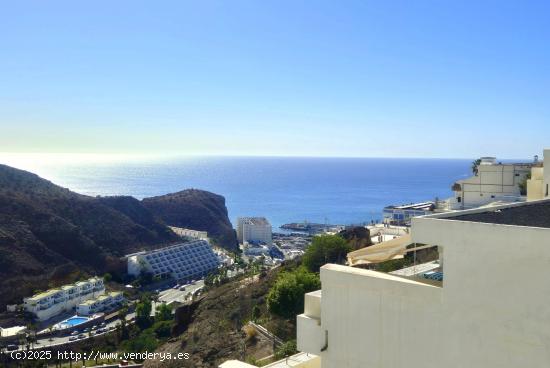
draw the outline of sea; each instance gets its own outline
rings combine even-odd
[[[139,199],[194,188],[206,190],[225,196],[230,220],[235,223],[238,216],[264,216],[270,221],[275,229],[285,223],[306,221],[311,222],[348,225],[367,223],[381,219],[383,207],[393,205],[447,198],[452,195],[451,186],[455,181],[471,175],[471,160],[459,159],[342,158],[298,157],[232,157],[158,156],[35,154],[0,154],[0,163],[31,171],[59,185],[79,193],[93,196],[130,195]]]

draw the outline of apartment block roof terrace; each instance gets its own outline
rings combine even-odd
[[[463,211],[456,215],[446,216],[436,215],[433,217],[445,218],[443,219],[451,220],[475,222],[495,224],[532,227],[545,228],[550,228],[550,200],[543,200],[534,202],[520,203],[516,203],[508,205],[494,207],[467,211]]]

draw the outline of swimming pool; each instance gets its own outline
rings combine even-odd
[[[57,329],[64,329],[73,327],[81,324],[86,322],[90,320],[90,318],[77,316],[73,316],[61,322],[60,322],[54,326]]]

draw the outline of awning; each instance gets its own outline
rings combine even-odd
[[[407,251],[406,249],[408,245],[412,244],[412,239],[410,233],[391,240],[383,242],[364,248],[348,253],[347,258],[350,266],[356,266],[361,264],[378,263],[394,259],[404,258],[402,257]]]

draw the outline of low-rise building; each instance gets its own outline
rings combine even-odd
[[[78,315],[87,316],[92,315],[99,312],[104,312],[109,311],[115,309],[123,304],[125,300],[124,296],[122,292],[111,292],[95,298],[87,300],[77,306],[76,311]]]
[[[548,198],[550,194],[549,190],[550,184],[550,149],[544,149],[544,161],[533,166],[531,170],[531,177],[527,181],[527,200],[530,201],[543,199]]]
[[[383,209],[383,220],[384,224],[402,226],[406,225],[410,225],[411,217],[422,216],[432,214],[435,208],[435,202],[422,202],[420,203],[414,203],[403,205],[393,206],[388,206]]]
[[[347,266],[328,264],[321,268],[322,290],[306,294],[304,312],[297,319],[297,346],[300,351],[319,355],[322,368],[372,367],[421,368],[497,367],[501,368],[532,367],[548,367],[550,363],[550,315],[548,307],[550,303],[550,267],[550,199],[438,214],[412,218],[411,234],[350,253],[348,257],[350,264],[359,265],[399,258],[408,253],[430,248],[438,251],[439,259],[390,274]]]
[[[202,240],[207,240],[208,238],[208,234],[206,231],[202,231],[184,228],[170,226],[170,229],[175,232],[175,233],[181,237],[183,237]]]
[[[23,326],[12,326],[14,327],[4,328],[0,327],[0,343],[5,343],[18,341],[20,337],[25,335],[27,331],[27,327]]]
[[[453,210],[468,209],[482,206],[494,202],[515,202],[523,200],[526,193],[522,193],[520,185],[525,182],[531,171],[532,163],[498,163],[494,157],[482,157],[479,164],[476,168],[476,173],[472,177],[458,181],[451,187],[454,194],[450,201],[449,209]]]
[[[169,277],[183,281],[200,278],[205,276],[220,265],[220,261],[218,257],[214,252],[208,241],[202,240],[197,240],[189,242],[180,243],[151,251],[146,251],[133,254],[127,256],[128,275],[139,276],[142,272],[146,272],[158,277]]]
[[[47,320],[61,313],[75,309],[77,305],[89,299],[91,299],[103,294],[106,290],[102,278],[95,277],[87,280],[78,282],[74,284],[67,285],[57,288],[51,289],[24,299],[24,309],[29,312],[35,315],[38,320],[42,321]]]
[[[262,217],[242,217],[237,219],[237,236],[240,244],[250,243],[257,244],[262,244],[272,245],[272,226],[266,218]]]

